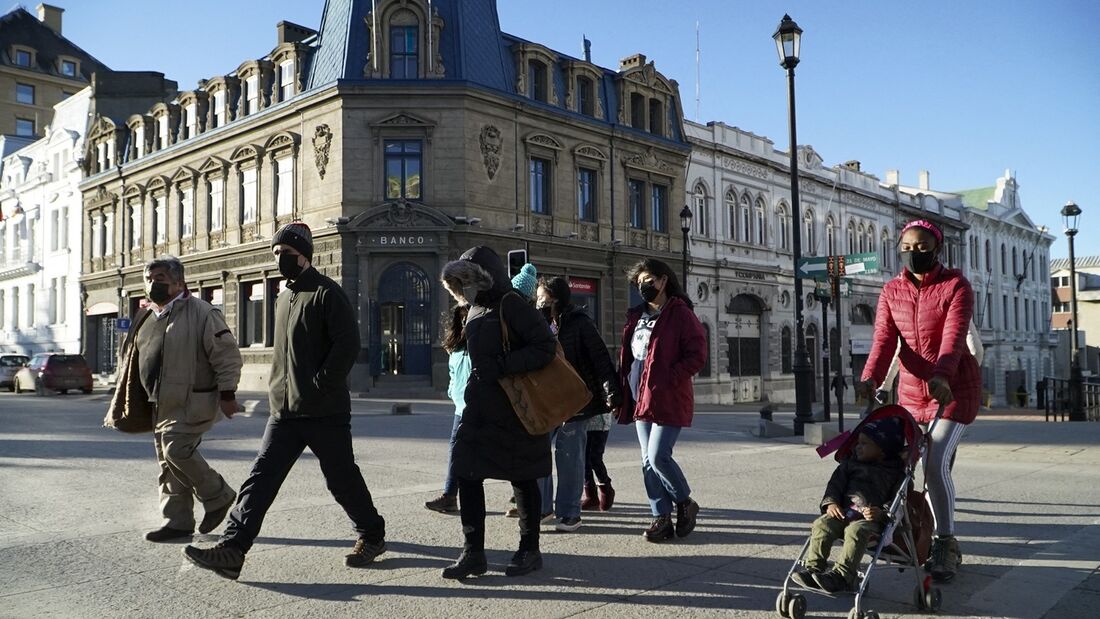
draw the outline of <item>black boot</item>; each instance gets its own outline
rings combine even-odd
[[[456,562],[442,570],[442,577],[446,579],[453,579],[460,580],[468,577],[472,575],[482,575],[486,573],[487,569],[487,560],[484,551],[464,550]]]
[[[514,554],[505,571],[506,576],[520,576],[542,568],[542,557],[539,550],[519,550]]]

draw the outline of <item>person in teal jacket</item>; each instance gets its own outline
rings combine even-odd
[[[465,390],[471,371],[471,361],[467,350],[464,326],[469,309],[469,305],[458,305],[452,311],[444,328],[443,348],[449,353],[448,363],[449,373],[448,395],[455,405],[455,411],[449,446],[447,472],[442,493],[439,497],[425,503],[427,509],[443,513],[453,513],[459,510],[457,496],[457,483],[451,471],[451,457],[455,443],[455,439],[465,405]]]

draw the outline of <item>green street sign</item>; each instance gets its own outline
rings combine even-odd
[[[864,275],[877,274],[879,271],[879,256],[877,252],[869,252],[865,253],[850,254],[843,256],[844,267],[842,275],[850,276],[853,275]]]
[[[797,276],[805,278],[812,278],[818,280],[827,280],[829,276],[828,267],[828,257],[802,257],[798,262],[795,270]]]
[[[832,299],[832,287],[830,282],[826,281],[817,281],[815,285],[815,297],[828,299]],[[844,278],[840,278],[840,290],[842,298],[847,298],[851,296],[852,287],[851,280]]]

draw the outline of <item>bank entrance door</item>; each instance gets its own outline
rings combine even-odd
[[[411,263],[403,262],[391,266],[383,273],[379,285],[374,319],[372,364],[376,375],[429,375],[431,371],[432,311],[431,304],[431,281],[423,270]]]

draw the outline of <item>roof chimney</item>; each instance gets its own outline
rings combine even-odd
[[[591,62],[591,41],[582,35],[583,43],[583,50],[584,60],[587,62]]]
[[[40,21],[60,36],[62,32],[62,15],[65,9],[42,3],[37,6],[37,13]]]
[[[922,190],[930,190],[930,173],[926,170],[920,170],[919,173],[919,188]]]
[[[622,71],[645,66],[647,58],[644,54],[639,53],[623,58],[620,62],[620,71]]]
[[[861,165],[860,161],[856,160],[849,160],[843,164],[847,169],[858,172],[861,171]]]
[[[279,45],[290,42],[297,43],[317,34],[315,30],[287,21],[280,21],[277,25],[277,40]]]
[[[886,170],[886,179],[885,183],[889,186],[895,186],[899,185],[899,180],[900,174],[898,170],[894,169],[895,170]]]

